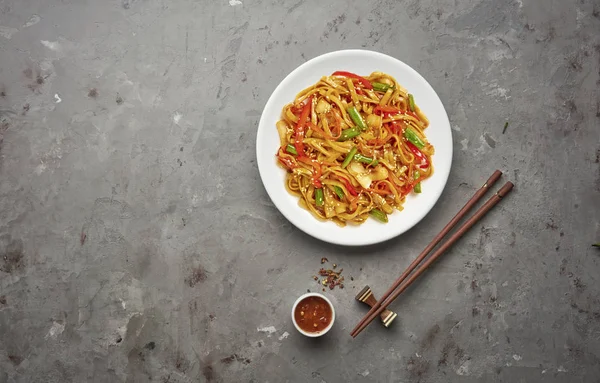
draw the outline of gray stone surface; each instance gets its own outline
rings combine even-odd
[[[351,6],[342,1],[176,0],[42,1],[0,0],[0,297],[0,382],[543,382],[597,382],[600,375],[600,252],[589,245],[600,238],[600,2],[591,0],[568,2],[556,0],[474,1],[427,0],[356,2]],[[436,208],[411,232],[379,246],[356,249],[333,247],[302,234],[278,213],[263,189],[255,163],[255,133],[263,105],[280,80],[302,62],[327,51],[361,47],[391,54],[417,69],[434,86],[450,114],[456,151],[448,185]],[[389,331],[376,323],[354,341],[347,334],[366,309],[352,298],[367,283],[380,294],[496,167],[517,184],[514,192],[391,307],[400,315]],[[308,340],[295,333],[288,314],[296,296],[316,286],[312,278],[323,255],[338,263],[349,279],[344,290],[327,291],[339,312],[334,330],[323,339]]]

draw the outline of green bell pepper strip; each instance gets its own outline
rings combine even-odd
[[[361,154],[355,154],[354,156],[354,160],[367,164],[375,166],[378,164],[378,161],[373,159],[373,158],[368,157]]]
[[[353,158],[354,158],[357,151],[358,150],[356,146],[354,146],[350,151],[343,162],[341,166],[342,168],[346,168]]]
[[[352,106],[347,108],[347,111],[351,118],[354,123],[358,126],[360,130],[366,130],[367,127],[362,117],[356,108],[356,107]]]
[[[375,208],[370,211],[370,215],[377,220],[383,223],[387,223],[388,222],[388,218],[386,214],[380,210]]]
[[[377,91],[385,92],[392,87],[386,84],[377,82],[373,82],[372,85],[374,90]]]
[[[286,152],[293,155],[298,155],[298,153],[295,147],[291,144],[287,144],[286,148]]]
[[[357,137],[361,133],[359,129],[357,127],[353,127],[353,128],[346,129],[342,131],[339,138],[338,137],[338,141],[346,141],[353,138]]]
[[[414,189],[413,189],[415,193],[421,193],[422,191],[421,187],[421,183],[419,181],[414,187]],[[420,173],[417,171],[415,171],[413,175],[413,177],[416,181],[420,176]]]
[[[341,187],[334,185],[334,190],[338,197],[342,200],[345,198],[345,195]]]
[[[409,127],[406,127],[404,131],[404,137],[410,142],[416,146],[420,149],[422,149],[425,145],[425,144],[416,133],[416,132]]]
[[[409,107],[412,112],[416,111],[415,110],[415,105],[414,96],[412,94],[408,94]]]
[[[315,189],[315,200],[316,206],[322,206],[324,203],[323,189],[322,188],[319,188]]]

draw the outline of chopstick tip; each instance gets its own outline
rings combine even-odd
[[[497,196],[501,198],[505,197],[513,188],[514,186],[513,182],[507,181],[503,187],[497,192]]]
[[[500,170],[495,170],[491,176],[489,178],[484,184],[482,187],[483,189],[489,188],[495,184],[497,180],[501,177],[502,173]]]

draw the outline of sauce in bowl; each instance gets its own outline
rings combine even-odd
[[[304,298],[297,304],[294,313],[294,320],[300,329],[308,333],[319,333],[328,328],[333,318],[332,306],[322,297],[313,295]]]

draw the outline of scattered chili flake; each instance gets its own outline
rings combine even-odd
[[[315,281],[319,279],[318,278],[317,276],[313,276],[313,278]]]
[[[322,291],[325,292],[325,288],[323,288]]]
[[[319,282],[324,286],[328,286],[330,290],[334,290],[335,286],[340,286],[344,280],[344,278],[341,274],[343,270],[343,268],[338,271],[331,269],[327,269],[321,268],[319,271],[319,275],[325,277]]]
[[[328,262],[328,259],[326,257],[322,257],[324,258],[321,258],[321,264],[325,264],[323,263]]]

